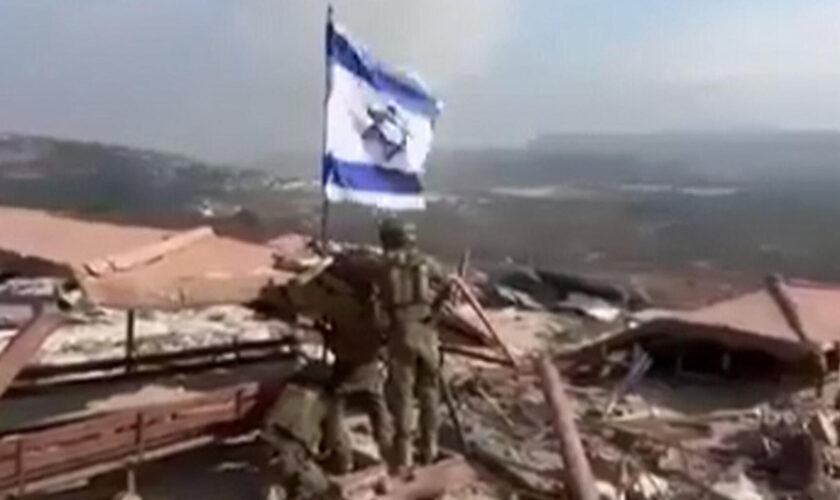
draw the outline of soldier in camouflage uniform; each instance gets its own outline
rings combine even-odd
[[[322,428],[328,405],[327,399],[320,389],[292,383],[285,388],[269,413],[261,436],[269,446],[266,471],[268,481],[265,500],[310,500],[330,498],[337,498],[335,490],[317,462],[317,458],[322,436]]]
[[[438,336],[433,323],[435,305],[443,301],[431,296],[430,274],[440,274],[424,256],[417,250],[413,226],[390,218],[380,225],[380,237],[385,256],[386,270],[383,286],[383,296],[389,327],[387,343],[389,362],[389,385],[393,392],[392,410],[394,415],[395,435],[392,450],[392,465],[398,469],[411,468],[413,460],[412,440],[413,428],[412,410],[415,390],[419,400],[420,414],[420,461],[425,464],[433,462],[438,455],[438,436],[439,418],[438,414],[440,357]]]
[[[381,268],[378,261],[348,252],[335,257],[335,261],[324,273],[305,285],[289,288],[289,294],[292,302],[300,305],[300,310],[312,309],[320,312],[319,330],[323,333],[326,344],[335,357],[328,386],[330,402],[325,431],[325,445],[332,454],[335,473],[347,473],[353,469],[352,444],[344,423],[346,403],[349,397],[355,395],[369,417],[374,438],[384,459],[388,456],[393,432],[390,415],[384,397],[384,372],[380,356],[383,349],[383,329],[376,304],[376,285]]]

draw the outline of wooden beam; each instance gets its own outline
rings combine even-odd
[[[517,361],[507,346],[502,340],[495,328],[489,320],[478,300],[463,280],[459,278],[454,278],[453,281],[466,299],[468,304],[472,307],[485,327],[494,339],[506,357],[513,367],[518,367]]]
[[[31,360],[46,340],[54,331],[67,322],[67,318],[63,314],[57,313],[44,313],[35,317],[19,330],[0,355],[0,398],[3,395],[20,372]]]

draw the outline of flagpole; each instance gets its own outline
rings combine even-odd
[[[326,154],[327,142],[327,127],[328,113],[327,108],[331,87],[329,52],[329,36],[332,29],[333,7],[330,2],[327,6],[327,33],[325,51],[325,70],[325,92],[323,106],[322,139],[321,170],[323,174],[323,161]],[[322,250],[326,252],[326,247],[328,239],[330,204],[325,189],[327,184],[323,184],[322,189],[323,200],[322,203],[320,237]],[[324,181],[322,176],[322,182]]]

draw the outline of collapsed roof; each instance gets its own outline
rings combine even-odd
[[[159,241],[174,233],[167,230],[135,226],[126,226],[81,220],[46,211],[4,207],[0,207],[0,269],[22,274],[68,276],[72,274],[71,266],[105,255],[114,254]]]
[[[306,239],[292,234],[279,241],[277,245],[258,245],[218,236],[208,226],[180,232],[134,226],[126,226],[78,220],[47,212],[3,207],[0,211],[0,263],[4,270],[28,274],[43,273],[74,277],[90,300],[102,306],[130,309],[174,309],[232,303],[244,303],[255,299],[266,286],[286,284],[296,272],[275,268],[278,251],[284,259],[307,256]]]
[[[661,333],[689,340],[706,340],[715,342],[732,349],[753,349],[767,352],[777,358],[791,361],[800,359],[816,349],[826,352],[834,348],[834,343],[840,342],[840,286],[799,280],[782,280],[778,277],[771,277],[764,288],[692,311],[658,311],[636,315],[642,321],[638,327],[629,330],[612,339],[610,343]]]

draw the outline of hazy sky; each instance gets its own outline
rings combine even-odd
[[[381,57],[419,72],[447,105],[438,132],[438,147],[522,144],[540,133],[555,131],[622,131],[762,127],[840,129],[840,0],[335,0],[337,18]],[[218,161],[245,161],[286,149],[315,150],[319,147],[323,82],[323,27],[326,2],[311,0],[0,0],[0,129],[146,146],[188,153]]]

